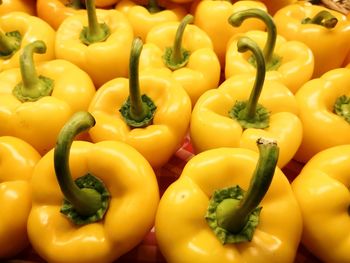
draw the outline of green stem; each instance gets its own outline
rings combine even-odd
[[[10,32],[8,33],[4,33],[1,29],[0,32],[0,57],[5,58],[3,59],[11,57],[17,50],[19,50],[21,43],[21,36],[19,32],[17,31]]]
[[[46,43],[40,40],[35,40],[37,41],[32,42],[23,48],[23,52],[20,56],[20,67],[22,82],[14,88],[13,93],[19,100],[24,101],[35,101],[44,96],[50,95],[53,89],[53,81],[50,79],[43,76],[38,76],[37,74],[33,56],[34,56],[34,53],[43,54],[46,52]]]
[[[61,130],[54,151],[54,166],[58,182],[62,192],[67,200],[71,203],[79,214],[85,216],[89,216],[94,214],[102,207],[101,194],[92,188],[79,188],[73,180],[70,172],[69,163],[70,148],[75,137],[80,133],[87,130],[95,125],[95,121],[91,114],[87,112],[76,112]]]
[[[238,233],[243,229],[251,212],[258,206],[268,190],[274,174],[279,154],[279,149],[275,141],[259,138],[257,144],[259,151],[259,159],[253,175],[248,189],[241,200],[237,202],[232,202],[233,199],[226,199],[219,204],[217,208],[217,215],[218,225],[231,233]]]
[[[241,25],[244,20],[248,18],[257,18],[261,20],[265,23],[267,30],[267,40],[263,50],[264,56],[266,63],[266,64],[271,63],[276,42],[277,36],[277,29],[272,17],[266,12],[260,9],[252,8],[253,9],[249,9],[237,12],[233,14],[228,18],[228,22],[233,26],[237,27]]]
[[[318,13],[312,18],[307,17],[302,20],[302,24],[316,24],[322,26],[323,26],[329,29],[334,28],[338,22],[338,19],[334,16],[328,11],[327,10],[323,10]]]
[[[80,39],[84,44],[89,45],[93,43],[100,42],[102,42],[106,40],[110,34],[110,30],[106,23],[98,23],[95,4],[95,0],[85,0],[86,7],[88,18],[88,27],[84,27],[80,35]]]
[[[182,20],[179,25],[178,29],[177,29],[173,45],[173,47],[167,48],[165,50],[163,57],[164,62],[170,69],[175,70],[182,67],[186,65],[188,61],[190,53],[182,47],[182,44],[183,36],[186,26],[193,21],[193,17],[191,14],[187,14]]]
[[[81,0],[70,0],[67,4],[67,6],[72,8],[78,10],[82,8],[82,5]]]
[[[157,2],[157,0],[149,0],[148,3],[148,8],[147,6],[148,11],[152,14],[160,12],[162,10],[159,6]]]

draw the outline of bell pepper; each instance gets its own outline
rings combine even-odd
[[[94,0],[86,0],[87,14],[81,15],[78,14],[67,18],[63,21],[56,33],[55,49],[57,58],[64,59],[69,61],[75,64],[88,73],[94,82],[96,88],[98,88],[107,81],[117,77],[128,77],[128,65],[130,49],[133,38],[133,33],[132,28],[126,17],[119,11],[112,9],[104,10],[100,9],[96,10]]]
[[[36,0],[1,0],[0,3],[0,16],[2,16],[11,12],[19,11],[20,12],[24,12],[30,15],[36,15],[36,10],[35,8]]]
[[[270,80],[265,80],[265,64],[262,51],[254,41],[246,37],[241,37],[237,43],[239,52],[252,51],[257,65],[257,70],[256,77],[251,75],[237,75],[226,80],[216,89],[210,90],[204,93],[199,99],[193,109],[191,118],[190,129],[190,135],[195,154],[211,149],[221,147],[237,147],[248,148],[257,151],[257,147],[255,143],[256,139],[260,137],[273,138],[278,142],[280,149],[278,164],[280,168],[285,166],[293,157],[301,142],[302,132],[302,125],[298,115],[299,110],[296,99],[290,90],[286,86],[279,82]]]
[[[95,120],[86,110],[74,114],[63,127],[58,136],[56,147],[42,157],[38,163],[32,178],[33,197],[32,206],[28,219],[28,234],[30,242],[35,251],[47,262],[63,262],[68,263],[87,262],[112,262],[136,246],[150,230],[153,225],[159,198],[158,185],[154,172],[148,162],[135,149],[124,143],[113,141],[106,141],[94,144],[86,141],[79,141],[74,138],[80,133],[94,126]]]
[[[257,8],[266,11],[266,7],[262,2],[256,1],[238,1],[234,3],[224,0],[210,0],[206,1],[200,1],[192,11],[194,15],[194,24],[206,32],[213,42],[214,50],[218,57],[222,68],[224,68],[225,62],[226,47],[229,40],[233,35],[255,29],[258,30],[265,30],[265,25],[258,19],[250,19],[246,21],[239,27],[232,27],[228,22],[228,18],[235,12],[252,8]]]
[[[60,25],[65,18],[72,16],[76,14],[85,14],[86,10],[84,10],[80,0],[64,0],[66,1],[58,0],[36,0],[36,8],[37,16],[49,23],[56,31]]]
[[[169,22],[160,24],[151,29],[147,36],[145,46],[144,44],[140,59],[140,71],[150,68],[162,69],[179,82],[189,95],[191,99],[192,106],[194,106],[201,94],[210,89],[217,88],[220,80],[220,63],[216,54],[215,54],[211,40],[206,33],[196,26],[190,24],[193,20],[193,16],[188,13],[181,22]]]
[[[338,68],[327,72],[319,78],[313,79],[309,81],[296,93],[296,97],[300,111],[300,119],[303,125],[303,136],[301,144],[294,158],[299,162],[306,163],[312,156],[321,151],[334,146],[345,144],[350,144],[350,139],[348,135],[350,131],[350,117],[348,109],[350,102],[350,68]]]
[[[266,5],[267,9],[269,14],[273,15],[280,9],[286,6],[288,6],[297,2],[299,0],[259,0],[262,2]]]
[[[298,205],[286,176],[276,165],[278,154],[278,148],[275,141],[261,138],[256,142],[259,148],[259,154],[249,149],[226,147],[205,151],[194,156],[185,166],[178,180],[171,184],[164,193],[160,201],[156,216],[155,231],[158,245],[167,262],[196,262],[207,263],[218,262],[222,263],[257,262],[294,262],[295,257],[301,236],[302,226],[301,214]]]
[[[47,49],[46,54],[37,54],[34,58],[36,62],[43,61],[47,61],[55,58],[54,41],[55,43],[55,32],[46,22],[39,18],[23,12],[16,12],[14,11],[0,16],[0,72],[4,70],[20,66],[19,65],[19,57],[23,48],[28,44],[36,40],[41,40],[45,42]]]
[[[187,12],[185,8],[177,4],[167,1],[163,1],[151,0],[144,3],[140,1],[122,0],[118,2],[115,8],[119,11],[126,15],[133,29],[134,35],[140,37],[144,42],[148,33],[154,26],[166,22],[178,22],[185,16]]]
[[[19,138],[8,136],[0,136],[0,156],[1,160],[0,167],[0,206],[2,213],[0,221],[0,259],[9,258],[13,257],[29,245],[27,234],[27,220],[31,207],[31,190],[30,181],[35,166],[41,157],[37,151],[30,145]]]
[[[0,73],[0,135],[11,135],[22,139],[30,144],[42,155],[54,147],[58,133],[63,125],[74,112],[87,109],[89,104],[95,93],[95,88],[91,79],[88,74],[73,64],[67,61],[58,59],[40,63],[34,65],[33,56],[36,54],[43,54],[47,50],[44,41],[37,40],[26,46],[23,51],[20,57],[20,68],[6,70]]]
[[[106,8],[106,9],[110,8],[118,2],[120,0],[95,0],[96,7],[102,8]]]
[[[243,35],[253,39],[263,49],[267,72],[266,73],[266,79],[279,81],[284,84],[294,93],[306,82],[311,79],[314,68],[314,57],[310,48],[303,43],[298,41],[289,41],[277,34],[276,27],[272,17],[267,13],[259,9],[248,9],[232,14],[229,18],[229,23],[233,26],[237,27],[241,25],[243,21],[254,17],[262,20],[266,24],[267,32],[252,30],[232,37],[227,46],[226,56],[225,73],[226,79],[234,75],[245,74],[255,74],[256,70],[256,66],[253,57],[245,53],[241,53],[237,51],[237,40]]]
[[[313,156],[303,168],[292,184],[292,189],[297,200],[302,214],[303,222],[303,231],[301,243],[314,255],[319,258],[322,262],[350,262],[350,256],[349,252],[350,248],[349,235],[350,224],[349,215],[349,206],[350,204],[349,191],[350,145],[345,144],[332,147],[321,151]],[[323,138],[318,142],[322,142]]]
[[[97,142],[107,140],[115,140],[122,141],[134,147],[149,161],[153,168],[161,168],[181,146],[185,138],[189,125],[191,113],[191,102],[189,97],[186,92],[178,82],[162,70],[153,69],[139,73],[139,61],[143,43],[140,38],[135,38],[132,45],[131,50],[129,68],[130,78],[116,78],[103,85],[96,93],[90,104],[88,111],[92,113],[97,123],[89,132],[92,141]]]
[[[313,5],[308,2],[303,4],[294,4],[281,8],[274,16],[274,20],[277,28],[277,32],[288,40],[294,40],[302,42],[308,46],[312,51],[314,55],[315,63],[313,78],[319,77],[326,72],[330,70],[341,66],[350,48],[349,44],[350,40],[350,22],[345,15],[338,12],[319,5]]]

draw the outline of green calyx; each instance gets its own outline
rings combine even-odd
[[[188,62],[190,56],[190,52],[186,50],[182,47],[182,41],[184,32],[187,25],[193,21],[193,16],[189,14],[187,14],[182,20],[176,32],[173,47],[167,47],[165,50],[163,57],[163,61],[166,66],[170,69],[172,70],[176,70],[185,66]]]
[[[323,10],[318,13],[312,18],[306,17],[308,18],[304,18],[301,22],[303,24],[314,24],[322,26],[329,29],[333,28],[337,25],[338,21],[339,20],[328,11],[327,10]]]
[[[19,31],[13,31],[4,33],[0,31],[0,58],[3,59],[8,59],[12,57],[20,48],[22,39],[22,37]]]
[[[239,52],[244,52],[250,50],[253,54],[257,63],[257,72],[254,84],[248,101],[237,101],[233,107],[228,113],[231,118],[236,120],[239,122],[243,129],[252,128],[256,128],[261,129],[269,127],[269,120],[270,114],[268,110],[262,105],[258,104],[258,100],[260,96],[263,87],[265,76],[266,71],[265,66],[265,61],[262,52],[256,43],[252,40],[246,37],[243,37],[238,40],[237,46]]]
[[[69,162],[70,149],[74,139],[78,134],[87,130],[95,125],[95,120],[91,114],[82,110],[81,112],[76,112],[64,126],[59,133],[54,152],[54,166],[57,180],[64,196],[63,204],[60,211],[75,224],[80,225],[86,224],[98,221],[102,219],[108,208],[110,195],[107,189],[101,180],[89,173],[73,181],[70,171]]]
[[[147,10],[152,14],[154,14],[164,10],[164,9],[159,6],[157,2],[157,0],[150,0],[148,1]]]
[[[127,124],[132,128],[138,128],[145,127],[152,124],[155,112],[157,107],[151,99],[145,93],[141,96],[140,92],[139,77],[139,60],[143,45],[142,39],[138,37],[133,40],[131,49],[129,67],[129,95],[127,99],[123,104],[119,111]]]
[[[261,20],[265,23],[267,30],[267,38],[266,43],[263,50],[264,57],[266,64],[266,70],[276,70],[280,67],[282,58],[279,56],[273,53],[274,52],[277,36],[277,31],[276,26],[273,19],[271,15],[264,11],[260,9],[255,8],[251,8],[246,10],[240,11],[233,14],[228,18],[228,22],[233,26],[237,27],[241,25],[245,19],[250,18],[257,18]],[[253,66],[257,66],[254,57],[250,57],[249,61]]]
[[[337,115],[341,117],[350,124],[350,97],[345,95],[343,95],[337,98],[333,107],[333,112],[337,114]]]
[[[22,82],[21,82],[15,86],[12,92],[15,97],[22,102],[31,101],[35,101],[41,98],[46,96],[50,96],[53,90],[54,84],[53,80],[44,76],[38,76],[36,72],[35,65],[33,57],[34,53],[43,54],[46,52],[46,43],[40,40],[37,40],[25,46],[22,53],[20,56],[20,69],[22,78]]]
[[[88,27],[83,27],[83,28],[80,34],[80,39],[85,45],[89,45],[98,42],[102,42],[106,40],[110,35],[110,30],[109,26],[105,23],[98,23],[95,4],[95,0],[86,0],[86,7],[88,18]]]
[[[210,200],[205,218],[209,226],[222,244],[233,243],[248,242],[252,240],[255,230],[259,223],[259,217],[261,209],[260,203],[268,190],[273,178],[279,154],[279,149],[275,141],[259,138],[257,141],[259,152],[259,158],[248,189],[246,192],[238,185],[222,189],[216,190]]]

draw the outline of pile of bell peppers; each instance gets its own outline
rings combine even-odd
[[[339,0],[333,7],[323,1],[281,0],[241,1],[199,0],[0,0],[0,206],[3,212],[0,218],[0,261],[21,259],[22,253],[29,249],[46,262],[114,262],[140,245],[154,227],[157,246],[165,263],[188,263],[295,262],[300,248],[306,249],[316,262],[350,262],[350,176],[350,7]],[[160,188],[163,172],[169,162],[182,148],[187,138],[190,142],[192,158],[187,161],[163,193]],[[300,167],[291,179],[287,167],[294,164]]]

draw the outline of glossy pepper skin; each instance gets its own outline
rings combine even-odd
[[[341,67],[346,55],[350,48],[349,44],[350,38],[350,22],[345,15],[335,11],[319,5],[312,5],[309,3],[304,3],[300,4],[294,4],[281,8],[274,16],[274,21],[275,21],[278,33],[288,40],[294,40],[302,42],[308,46],[312,51],[314,55],[315,63],[314,73],[312,78],[316,78],[330,70],[336,68]],[[310,23],[303,24],[302,20],[306,18],[313,18],[321,11],[327,11],[337,19],[331,18],[329,24],[334,25],[330,29],[322,25]],[[337,21],[336,24],[332,21]]]
[[[223,0],[216,1],[206,0],[195,4],[197,5],[193,8],[194,24],[206,32],[213,42],[214,50],[218,57],[222,67],[224,67],[225,63],[226,46],[229,40],[233,35],[255,29],[258,30],[264,30],[264,24],[257,19],[251,19],[244,22],[240,27],[236,28],[232,27],[228,22],[228,18],[235,12],[252,8],[257,8],[266,11],[266,7],[263,3],[256,1],[240,1],[233,3]]]
[[[67,61],[58,59],[35,64],[29,58],[35,53],[41,53],[45,52],[45,44],[41,41],[35,41],[24,49],[21,59],[22,59],[21,68],[10,69],[0,73],[0,80],[1,84],[0,89],[0,134],[14,136],[20,138],[29,143],[42,155],[54,147],[58,133],[63,125],[73,113],[79,110],[86,110],[96,91],[92,81],[88,74],[73,64]],[[24,93],[28,93],[28,97],[19,99],[14,92],[16,86],[24,84]],[[45,88],[45,81],[50,82],[51,92],[41,94],[40,90]],[[44,82],[40,76],[47,78]]]
[[[303,137],[301,145],[294,158],[299,161],[305,163],[317,153],[331,147],[344,144],[349,144],[350,140],[348,135],[350,131],[349,114],[347,110],[349,103],[348,99],[350,95],[349,83],[350,79],[350,68],[340,68],[331,70],[320,77],[309,81],[296,93],[296,97],[300,110],[300,119],[303,125]]]
[[[96,0],[96,7],[104,8],[108,8],[111,7],[116,4],[119,0]]]
[[[169,186],[162,197],[157,211],[155,229],[158,246],[168,262],[198,262],[205,263],[220,262],[224,263],[257,262],[294,262],[297,249],[300,240],[302,228],[302,222],[299,208],[287,179],[278,167],[274,170],[272,181],[263,199],[260,204],[262,207],[258,224],[250,242],[244,242],[236,244],[222,244],[208,225],[205,218],[209,202],[215,190],[237,185],[246,190],[247,189],[259,157],[257,153],[248,149],[223,147],[218,149],[213,149],[197,154],[186,164],[179,179]]]
[[[65,19],[59,28],[56,33],[55,50],[57,58],[68,60],[81,68],[88,73],[94,82],[96,88],[98,88],[106,82],[117,77],[128,77],[128,65],[130,49],[133,37],[133,31],[131,26],[127,19],[121,12],[111,9],[107,10],[95,9],[93,0],[87,0],[90,5],[91,15],[94,19],[88,19],[88,14],[79,14]],[[85,35],[84,43],[80,38],[81,33]],[[91,34],[91,41],[87,38]],[[85,45],[85,41],[91,42]],[[87,29],[84,34],[84,27]],[[107,28],[109,32],[103,30]],[[106,26],[103,29],[102,25]]]
[[[141,39],[135,39],[135,54],[130,55],[130,68],[134,67],[129,78],[117,78],[108,82],[97,91],[89,106],[89,110],[96,120],[96,125],[89,131],[92,141],[96,142],[107,140],[112,140],[123,141],[137,149],[149,162],[153,168],[158,168],[164,165],[181,146],[186,135],[189,125],[191,113],[191,101],[186,92],[176,80],[163,71],[154,69],[138,73],[138,60],[142,43]],[[135,96],[135,94],[146,95],[154,102],[156,108],[153,112],[152,118],[149,123],[138,127],[131,127],[121,113],[122,107],[130,96]]]
[[[21,40],[19,44],[18,49],[14,49],[13,53],[9,56],[0,56],[0,71],[20,66],[19,65],[19,57],[23,48],[28,44],[36,40],[40,40],[45,42],[47,49],[45,54],[36,54],[34,60],[37,62],[42,61],[46,61],[51,60],[55,58],[54,41],[55,43],[55,32],[50,26],[50,25],[43,20],[37,17],[23,12],[15,11],[4,14],[0,16],[0,28],[1,34],[5,34],[11,32],[18,31],[21,36]],[[5,50],[3,45],[0,49],[3,53]]]
[[[150,230],[154,222],[155,215],[159,200],[158,186],[154,172],[148,162],[133,148],[123,143],[114,141],[106,141],[94,144],[90,142],[69,139],[71,146],[66,146],[65,137],[58,139],[56,147],[44,156],[38,164],[32,178],[33,198],[33,204],[28,220],[28,235],[31,243],[36,252],[47,262],[85,263],[100,262],[114,262],[118,257],[127,252],[137,245]],[[75,186],[79,185],[77,178],[83,178],[87,173],[98,179],[108,191],[108,200],[107,209],[104,213],[103,218],[96,221],[83,224],[77,224],[60,211],[63,200],[70,200],[66,193],[68,184],[63,181],[68,180]],[[72,120],[79,125],[78,129],[84,130],[94,125],[94,121],[87,112],[79,112],[72,116]],[[73,190],[81,199],[72,206],[77,210],[84,200],[97,190],[87,186]],[[69,154],[62,153],[62,148],[68,147]],[[84,115],[82,123],[74,117]],[[64,158],[64,165],[59,161]],[[93,205],[89,201],[88,206]],[[80,212],[76,212],[79,218]]]
[[[41,157],[37,151],[30,145],[24,141],[18,138],[9,136],[0,136],[0,155],[1,159],[0,170],[0,207],[2,214],[0,221],[0,259],[9,258],[14,256],[24,249],[29,243],[27,236],[27,220],[31,207],[31,191],[30,180],[35,166]]]
[[[71,6],[67,6],[67,5],[69,1],[68,0],[64,1],[56,0],[36,0],[36,8],[37,16],[49,23],[56,31],[60,25],[65,18],[72,16],[76,14],[83,14],[87,11],[79,8],[75,8]]]
[[[299,0],[259,0],[265,4],[269,13],[269,14],[273,15],[280,9],[286,6],[288,6],[297,2]]]
[[[301,121],[298,116],[299,110],[296,99],[292,93],[286,86],[279,82],[270,80],[264,80],[264,64],[258,66],[257,76],[247,75],[240,75],[234,76],[226,80],[216,89],[210,90],[204,93],[199,99],[193,109],[191,117],[190,130],[190,135],[192,144],[196,153],[215,148],[222,147],[239,147],[257,150],[255,142],[258,137],[274,138],[278,143],[280,151],[278,166],[282,167],[288,163],[293,157],[301,142],[302,136],[302,126]],[[244,102],[250,100],[250,109],[238,110],[240,101]],[[248,38],[244,37],[238,42],[241,45],[245,43],[242,39],[249,40]],[[247,120],[247,123],[241,123],[240,116]],[[259,61],[264,61],[263,56],[260,50],[260,57]],[[259,121],[254,125],[255,120],[264,120],[268,121],[263,123]],[[258,51],[258,45],[251,40],[255,45]],[[235,113],[234,118],[231,113]],[[248,113],[252,114],[249,118]],[[255,103],[251,103],[254,99]]]
[[[231,23],[237,23],[237,25],[242,21],[251,17],[258,17],[265,21],[267,29],[268,28],[267,32],[253,30],[239,34],[231,38],[227,46],[226,56],[225,73],[226,80],[232,76],[243,74],[255,74],[256,70],[256,66],[250,61],[251,55],[244,53],[238,52],[237,47],[238,40],[242,35],[252,39],[264,50],[264,54],[267,70],[266,75],[266,79],[278,81],[284,84],[294,93],[306,82],[311,79],[314,69],[314,57],[311,49],[302,42],[299,41],[287,40],[276,32],[276,27],[272,17],[263,11],[256,9],[250,9],[245,11],[234,13],[230,18]]]
[[[220,63],[213,49],[212,41],[206,33],[198,27],[192,24],[186,24],[192,22],[193,16],[188,15],[180,22],[172,22],[164,23],[154,27],[148,34],[147,38],[140,57],[140,71],[151,68],[162,70],[181,84],[191,99],[192,108],[202,93],[210,89],[217,88],[220,80]],[[165,60],[163,57],[170,48],[172,49],[172,55]],[[176,58],[175,49],[178,53]]]
[[[16,11],[23,12],[27,13],[31,15],[36,15],[35,5],[36,1],[36,0],[2,0],[0,6],[0,14],[1,16],[8,13]]]
[[[303,233],[301,242],[305,247],[323,262],[350,262],[350,257],[349,253],[350,246],[348,232],[350,227],[349,210],[350,199],[349,196],[349,188],[350,148],[350,144],[345,144],[326,149],[314,155],[312,159],[304,166],[300,173],[292,183],[292,189],[300,207],[303,219]]]
[[[178,4],[173,3],[169,1],[158,1],[154,0],[146,1],[142,1],[122,0],[117,3],[115,8],[119,11],[126,15],[133,29],[134,35],[140,37],[144,42],[148,33],[154,26],[166,22],[178,22],[185,16],[187,12],[185,8]]]

